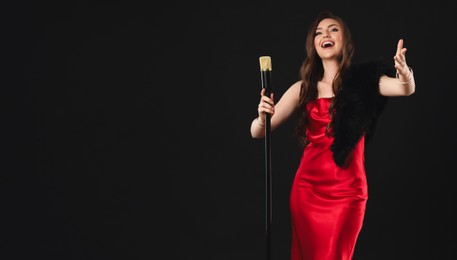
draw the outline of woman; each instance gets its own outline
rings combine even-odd
[[[364,141],[371,136],[376,122],[389,96],[409,96],[415,92],[415,83],[412,70],[407,66],[402,38],[398,42],[393,65],[387,66],[379,61],[351,64],[354,48],[350,31],[342,19],[328,11],[320,13],[309,29],[306,44],[307,55],[300,70],[301,80],[290,86],[276,104],[272,93],[268,98],[262,88],[260,103],[258,107],[258,117],[253,120],[251,126],[251,134],[253,138],[265,138],[265,114],[271,114],[271,130],[276,129],[295,113],[298,117],[296,132],[298,139],[305,148],[291,188],[290,201],[292,232],[291,260],[335,260],[352,259],[357,238],[362,227],[368,195],[364,163]]]

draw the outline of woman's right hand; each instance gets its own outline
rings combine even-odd
[[[261,96],[260,102],[258,106],[258,116],[259,114],[258,120],[259,120],[261,124],[265,125],[266,119],[265,115],[267,113],[273,116],[274,112],[274,105],[275,107],[274,101],[274,97],[273,93],[270,93],[270,97],[266,96],[266,89],[264,88],[263,87],[260,94]]]

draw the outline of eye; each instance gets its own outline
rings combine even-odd
[[[323,33],[320,31],[316,31],[314,35],[315,36],[321,35]]]
[[[338,32],[339,30],[337,27],[333,27],[333,29],[332,27],[330,31],[334,32]]]

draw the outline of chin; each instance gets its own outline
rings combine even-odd
[[[320,55],[321,59],[324,60],[335,60],[337,59],[337,55],[329,54],[323,54],[325,55]]]

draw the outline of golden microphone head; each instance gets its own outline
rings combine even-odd
[[[260,66],[261,70],[264,71],[270,71],[272,70],[271,57],[269,56],[262,56],[259,58]]]

